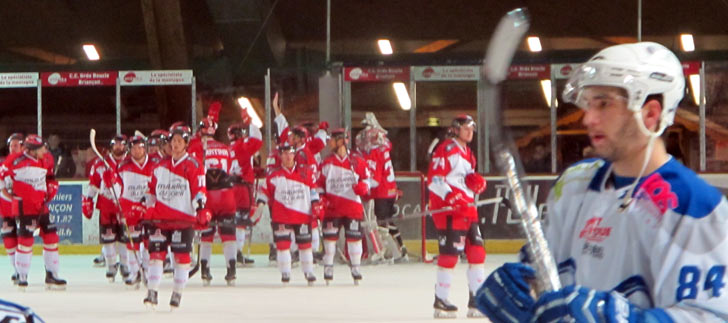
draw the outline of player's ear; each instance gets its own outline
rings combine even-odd
[[[662,108],[661,102],[655,98],[648,98],[648,99],[643,106],[642,111],[642,117],[645,124],[646,128],[655,131],[659,125],[661,116]]]

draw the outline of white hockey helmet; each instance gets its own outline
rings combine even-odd
[[[563,92],[563,97],[566,102],[579,105],[580,94],[585,87],[598,85],[619,87],[627,91],[628,98],[627,108],[634,112],[641,130],[650,136],[659,136],[667,126],[672,125],[678,104],[684,96],[685,80],[681,63],[672,51],[660,44],[652,42],[641,42],[637,43],[616,45],[603,49],[578,68],[569,79]],[[662,108],[660,124],[657,130],[653,133],[645,128],[639,112],[644,104],[647,97],[654,94],[662,94]]]

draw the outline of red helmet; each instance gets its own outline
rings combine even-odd
[[[205,135],[214,136],[218,126],[217,124],[212,117],[205,117],[200,121],[199,126],[200,133]]]
[[[296,150],[296,148],[292,145],[286,142],[279,144],[277,148],[279,153],[288,152],[295,152]]]
[[[153,146],[157,146],[162,144],[166,141],[167,141],[169,136],[169,132],[165,130],[158,129],[154,131],[153,130],[148,139],[148,144]]]
[[[147,141],[145,137],[138,135],[136,135],[132,137],[131,138],[129,141],[131,146],[138,144],[146,145],[146,141]]]
[[[169,128],[169,133],[171,133],[174,128],[178,126],[183,126],[186,124],[182,121],[176,121],[178,122],[174,122]]]
[[[181,124],[183,125],[178,125],[171,129],[170,132],[169,139],[171,140],[175,134],[181,135],[182,138],[188,143],[190,139],[191,134],[191,130],[188,126]]]
[[[12,140],[19,140],[22,145],[24,137],[22,133],[13,133],[8,137],[7,142],[6,142],[9,147]]]
[[[465,114],[460,114],[462,115],[459,115],[453,120],[452,125],[453,128],[459,128],[462,126],[472,126],[474,129],[476,126],[476,124],[473,118],[469,115]]]
[[[295,127],[291,130],[291,134],[293,134],[299,137],[304,139],[308,137],[309,135],[307,128],[301,125]]]
[[[29,150],[35,150],[40,148],[44,146],[43,138],[42,137],[37,135],[38,134],[31,134],[26,137],[25,138],[23,142],[23,146]]]

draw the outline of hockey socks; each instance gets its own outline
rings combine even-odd
[[[357,240],[359,241],[348,241],[347,246],[348,253],[350,260],[350,262],[352,267],[361,265],[361,258],[363,250],[362,244],[362,240]]]
[[[319,228],[317,227],[312,229],[311,228],[312,239],[311,243],[312,249],[313,252],[317,252],[319,250],[320,244],[320,237]]]
[[[211,258],[212,250],[212,243],[210,242],[201,242],[200,245],[200,258],[203,260],[207,260],[209,264]]]
[[[112,266],[115,270],[116,262],[116,257],[117,255],[116,250],[115,243],[106,243],[108,244],[103,244],[102,248],[102,252],[106,261],[106,264],[109,271],[112,271]]]
[[[438,267],[437,274],[435,289],[435,293],[436,297],[442,300],[446,301],[449,299],[450,287],[451,286],[453,269]]]
[[[174,292],[181,293],[184,289],[189,279],[189,270],[190,264],[176,264],[174,271]]]
[[[236,250],[242,250],[244,246],[246,234],[246,229],[244,228],[236,228],[236,234],[235,232],[236,240],[235,239],[236,246]]]
[[[16,251],[15,256],[15,267],[18,273],[22,277],[27,277],[29,272],[32,258],[32,246],[28,247],[19,245]]]
[[[332,266],[333,264],[336,251],[336,241],[328,240],[324,240],[324,249],[325,253],[323,258],[324,264],[325,265]]]
[[[277,261],[278,267],[280,272],[285,275],[286,274],[290,275],[291,269],[291,253],[290,249],[285,249],[287,250],[277,250]]]
[[[485,272],[483,264],[470,264],[469,268],[467,271],[468,284],[471,295],[476,293],[485,280]]]
[[[161,280],[163,273],[163,260],[151,260],[149,266],[149,270],[147,274],[148,286],[149,290],[158,290],[159,286],[160,286]]]
[[[223,251],[224,257],[226,261],[226,264],[230,262],[232,260],[236,260],[236,254],[238,249],[237,248],[236,241],[225,241],[227,242],[223,242]]]
[[[43,245],[43,257],[46,270],[50,272],[55,275],[58,273],[59,267],[59,256],[58,247],[56,243],[51,245]]]
[[[128,266],[128,254],[126,244],[118,242],[113,244],[116,252],[119,256],[120,262],[120,264],[124,266]]]
[[[311,248],[307,248],[309,249],[300,249],[300,257],[301,265],[302,269],[305,274],[313,273],[313,252]]]

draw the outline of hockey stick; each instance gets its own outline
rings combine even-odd
[[[146,274],[142,264],[142,259],[137,253],[137,247],[134,242],[125,217],[118,198],[112,182],[110,187],[108,188],[111,192],[114,199],[114,202],[118,212],[117,218],[121,223],[126,234],[130,244],[132,247],[132,252],[139,265],[139,272],[142,276],[140,277],[146,277]],[[90,143],[92,149],[99,159],[103,162],[106,167],[107,171],[114,171],[105,159],[100,153],[96,146],[95,139],[96,135],[96,131],[92,128],[89,135]]]
[[[490,129],[490,141],[494,155],[493,157],[499,169],[506,177],[506,182],[509,188],[513,193],[512,204],[514,212],[521,216],[521,224],[527,240],[527,251],[536,271],[534,286],[537,295],[550,291],[559,290],[561,286],[555,261],[548,247],[538,216],[538,212],[533,202],[524,191],[524,185],[521,178],[523,167],[516,151],[513,147],[513,140],[508,132],[502,126],[504,122],[500,107],[500,101],[499,92],[501,83],[506,79],[511,61],[517,49],[530,25],[528,11],[524,8],[518,8],[507,13],[501,20],[491,38],[481,69],[482,84],[488,94],[480,97],[481,103],[491,115],[487,118]]]

